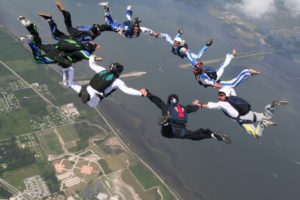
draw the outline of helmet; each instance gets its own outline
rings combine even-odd
[[[138,25],[142,22],[139,17],[135,17],[134,22],[134,24],[138,24],[136,25],[140,26]]]
[[[124,70],[124,66],[118,63],[111,63],[110,67],[110,71],[115,74],[115,75],[119,77],[123,70]]]
[[[174,40],[175,41],[179,42],[181,44],[179,45],[184,45],[185,43],[185,41],[179,37],[175,37]]]
[[[83,44],[83,49],[84,49],[90,52],[90,53],[94,52],[97,46],[97,44],[91,41],[84,43]]]
[[[174,103],[172,104],[177,104],[179,101],[178,95],[174,94],[170,94],[172,95],[169,95],[167,102],[169,104]]]
[[[98,24],[93,24],[91,28],[91,31],[96,35],[100,35],[101,34],[100,25]]]
[[[218,92],[218,94],[223,94],[227,97],[229,97],[231,93],[231,92],[230,88],[226,88],[225,87],[221,88]]]
[[[193,72],[194,74],[198,74],[201,73],[201,72],[203,68],[203,62],[198,61],[194,66],[193,68]]]

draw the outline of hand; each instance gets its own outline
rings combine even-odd
[[[212,85],[214,87],[212,88],[219,89],[221,88],[221,85],[217,83],[216,83]]]
[[[192,103],[192,104],[197,106],[202,107],[202,102],[198,100],[194,100]]]
[[[155,37],[156,38],[157,38],[161,35],[159,34],[161,33],[155,32],[151,33],[150,35]]]
[[[142,92],[142,96],[144,96],[144,97],[148,95],[148,90],[146,88],[141,88],[143,89],[140,89],[141,94]]]
[[[117,34],[122,35],[123,35],[123,29],[119,28],[116,29]]]
[[[96,55],[95,60],[96,61],[102,61],[102,58],[101,57],[97,57]]]

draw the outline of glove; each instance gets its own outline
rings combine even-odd
[[[209,39],[206,43],[206,46],[211,46],[213,42],[213,39]]]

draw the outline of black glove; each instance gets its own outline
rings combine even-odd
[[[208,39],[210,40],[206,41],[206,46],[211,46],[213,42],[213,39]]]

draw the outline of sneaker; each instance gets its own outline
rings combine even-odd
[[[62,4],[61,0],[56,0],[55,4],[58,8],[60,11],[66,10],[64,8],[63,2]]]
[[[29,21],[26,17],[22,16],[20,16],[16,19],[19,20],[22,25],[27,27],[28,26],[31,24],[30,19]]]
[[[109,2],[100,2],[99,5],[104,7],[104,11],[107,12],[109,12]]]
[[[262,74],[260,72],[255,70],[256,69],[250,68],[248,69],[251,75],[257,75]]]
[[[285,99],[279,99],[277,100],[273,100],[271,106],[274,107],[285,105],[289,104],[287,103],[289,102]]]
[[[261,126],[265,128],[271,126],[275,126],[278,124],[269,119],[263,119],[260,123]]]
[[[234,48],[232,51],[232,54],[235,58],[237,55],[237,50]]]
[[[131,10],[132,6],[133,5],[127,5],[126,11],[127,10]],[[108,8],[108,5],[107,6]]]
[[[225,134],[224,135],[221,131],[215,130],[216,131],[212,131],[214,132],[212,133],[217,140],[219,141],[223,141],[223,142],[228,144],[231,143],[231,140],[229,136]]]
[[[99,5],[105,7],[109,7],[109,2],[100,2]]]
[[[183,34],[183,30],[181,28],[180,30],[179,28],[178,33],[182,35]]]
[[[211,46],[213,42],[213,39],[208,39],[210,40],[206,41],[206,46]]]
[[[33,40],[33,36],[31,35],[26,35],[18,37],[18,41],[23,42],[27,41],[28,43],[32,41]]]
[[[49,14],[44,12],[39,12],[38,15],[42,17],[46,20],[52,20],[52,15]]]

